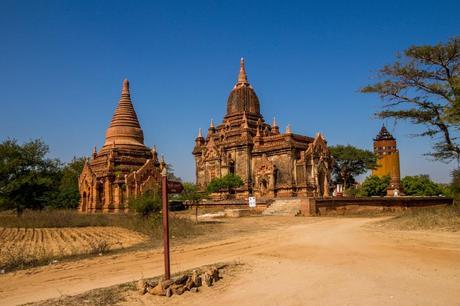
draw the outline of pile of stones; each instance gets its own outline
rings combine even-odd
[[[222,278],[219,275],[219,268],[213,267],[200,274],[196,269],[192,273],[176,277],[170,280],[149,281],[139,280],[137,284],[137,288],[140,294],[143,295],[147,293],[154,295],[170,297],[173,295],[182,295],[185,291],[198,292],[199,289],[203,284],[208,287],[212,286],[217,281]]]

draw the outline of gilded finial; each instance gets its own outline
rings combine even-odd
[[[202,130],[200,127],[199,130],[197,138],[203,138],[202,134]]]
[[[273,120],[272,127],[277,127],[276,118],[277,117],[273,117]]]
[[[215,128],[213,118],[211,118],[210,125],[211,126],[208,128],[213,129]]]
[[[286,128],[285,134],[292,134],[291,126],[289,123]]]

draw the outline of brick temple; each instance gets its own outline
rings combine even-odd
[[[150,190],[159,190],[161,182],[161,171],[165,165],[164,161],[159,161],[155,146],[151,149],[144,144],[144,135],[131,100],[128,80],[124,80],[121,96],[106,133],[105,143],[98,153],[95,147],[91,159],[86,162],[79,178],[79,187],[81,198],[79,208],[80,212],[115,212],[128,210],[128,199]]]
[[[204,189],[213,178],[222,177],[229,173],[237,174],[244,180],[244,186],[238,189],[229,197],[244,198],[250,195],[265,198],[300,196],[329,196],[332,165],[332,158],[325,139],[319,132],[314,138],[294,133],[289,125],[282,134],[274,118],[272,125],[266,123],[260,111],[260,102],[253,88],[248,81],[243,58],[241,59],[239,75],[236,83],[227,100],[227,111],[222,123],[216,126],[212,120],[205,138],[200,129],[193,151],[196,167],[196,183],[200,189]]]

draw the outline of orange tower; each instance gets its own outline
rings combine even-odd
[[[374,151],[378,158],[377,163],[378,167],[372,171],[372,175],[381,177],[386,176],[390,176],[391,180],[390,185],[387,190],[387,196],[394,196],[401,195],[400,172],[399,151],[397,147],[396,139],[390,134],[384,125],[383,125],[378,135],[374,140]]]

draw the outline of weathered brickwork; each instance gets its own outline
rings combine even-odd
[[[332,159],[325,139],[319,132],[314,138],[292,133],[290,125],[286,128],[285,132],[281,134],[274,118],[272,125],[266,123],[260,112],[260,102],[253,88],[248,81],[243,60],[241,60],[239,76],[236,84],[230,94],[227,103],[227,112],[222,123],[216,126],[212,120],[205,138],[200,129],[193,152],[196,165],[196,184],[203,190],[213,178],[224,176],[229,173],[233,173],[241,177],[244,182],[244,186],[236,191],[235,197],[244,198],[251,194],[258,197],[267,198],[290,196],[329,196],[329,188],[332,164]]]
[[[165,165],[164,161],[160,162],[155,147],[150,149],[144,145],[144,136],[131,100],[128,80],[124,80],[121,97],[106,133],[105,145],[98,151],[94,148],[92,159],[87,161],[79,178],[79,187],[81,198],[79,210],[83,212],[94,212],[98,211],[109,212],[128,211],[127,205],[129,197],[134,197],[148,190],[159,189],[161,180],[161,170]]]

